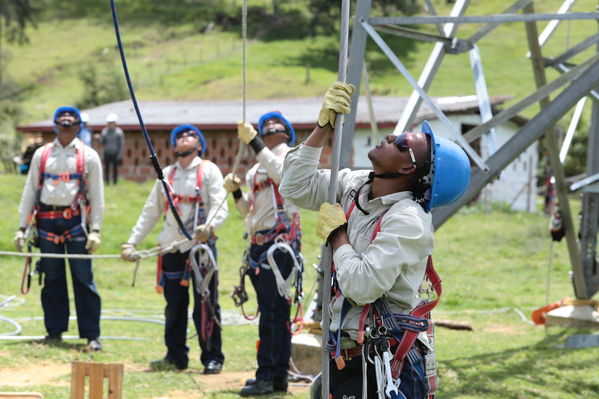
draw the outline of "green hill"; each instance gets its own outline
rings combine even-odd
[[[7,45],[6,50],[10,56],[4,63],[8,76],[27,89],[20,100],[24,112],[18,123],[25,123],[45,118],[59,105],[80,103],[87,89],[80,76],[84,75],[110,91],[108,97],[126,94],[112,26],[109,22],[109,10],[107,6],[105,18],[46,19],[38,24],[37,29],[28,30],[30,41],[26,46]],[[121,20],[121,29],[134,85],[139,99],[234,99],[242,96],[241,40],[238,32],[215,29],[203,34],[192,24],[164,26],[150,21],[142,24]],[[320,96],[337,75],[338,36],[330,35],[298,40],[251,40],[248,46],[247,73],[249,99]],[[534,89],[531,64],[526,57],[526,37],[523,23],[502,25],[478,43],[482,57],[490,95],[509,95],[520,98]],[[431,93],[436,96],[465,95],[474,93],[468,54],[446,56]],[[375,94],[409,95],[411,88],[374,44],[370,43],[367,57],[371,76],[371,85]],[[563,22],[543,51],[547,56],[555,56],[581,41],[597,28],[592,21]],[[418,76],[432,48],[432,44],[392,38],[390,42],[414,76]],[[479,15],[498,12],[507,7],[507,3],[496,1],[473,1],[466,15]],[[556,12],[562,0],[548,0],[535,4],[537,12]],[[576,3],[572,11],[595,11],[596,2],[585,0]],[[467,38],[482,25],[470,24],[458,29],[458,37]],[[434,1],[437,14],[448,15],[451,6],[445,1]],[[435,32],[434,27],[424,25],[421,30]],[[538,23],[540,32],[547,23]],[[550,70],[549,79],[556,75]]]

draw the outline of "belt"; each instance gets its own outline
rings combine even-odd
[[[62,210],[57,210],[41,212],[37,212],[37,218],[40,219],[61,219],[61,218],[69,220],[74,216],[80,215],[81,213],[79,209],[74,210],[70,207],[66,207]]]
[[[264,234],[260,233],[255,233],[251,238],[251,243],[257,245],[263,245],[267,243],[272,241],[278,235],[275,231],[271,233]]]
[[[70,205],[64,205],[66,206],[58,205],[53,205],[42,203],[40,203],[40,211],[62,211],[68,208],[70,208]]]
[[[349,360],[357,357],[361,357],[363,352],[363,345],[357,345],[356,347],[344,349],[341,347],[340,352],[344,360]],[[398,345],[398,341],[394,338],[388,338],[388,343],[392,351]],[[329,358],[334,359],[335,357],[335,351],[329,351]],[[370,345],[369,349],[369,353],[374,353],[374,346]]]

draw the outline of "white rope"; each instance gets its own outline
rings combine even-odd
[[[246,67],[247,30],[247,0],[243,0],[242,9],[242,82],[242,121],[246,123],[247,84]],[[240,141],[239,146],[231,172],[235,175],[246,147],[245,143]],[[206,224],[210,225],[212,221],[227,200],[227,196],[225,196],[211,216],[207,221]]]
[[[97,255],[89,254],[62,254],[50,253],[28,252],[18,252],[4,251],[0,251],[0,255],[10,256],[25,257],[55,258],[81,259],[88,259],[111,258],[115,259],[120,257],[120,255],[116,254]]]

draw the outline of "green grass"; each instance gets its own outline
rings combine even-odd
[[[434,312],[434,318],[469,323],[474,329],[473,333],[436,328],[440,381],[439,398],[593,398],[599,387],[599,367],[596,362],[599,349],[569,350],[558,348],[570,334],[591,332],[587,330],[535,327],[522,320],[514,309],[519,309],[528,317],[532,310],[545,304],[548,250],[550,246],[546,217],[542,215],[509,212],[503,207],[495,207],[487,214],[475,207],[465,209],[445,224],[436,234],[435,265],[444,282],[444,293],[440,304]],[[102,322],[102,334],[144,338],[148,341],[104,341],[105,351],[93,355],[93,361],[125,363],[125,398],[188,397],[236,398],[244,377],[250,376],[255,367],[255,343],[258,328],[254,325],[224,326],[225,374],[210,380],[200,376],[199,349],[195,339],[190,340],[190,370],[183,373],[148,373],[147,362],[163,356],[162,327],[154,324],[106,320]],[[157,317],[163,314],[164,299],[154,292],[155,259],[141,262],[136,287],[131,287],[133,265],[117,260],[97,260],[94,267],[105,315]],[[41,392],[48,398],[67,398],[69,389],[68,363],[73,360],[89,360],[91,355],[80,352],[84,341],[67,341],[59,346],[50,347],[34,342],[0,342],[0,370],[32,370],[40,364],[65,368],[65,372],[35,386],[9,385],[0,386],[0,390],[24,390]],[[100,254],[117,253],[121,242],[126,240],[152,185],[123,182],[106,188],[106,217],[103,229],[104,241]],[[27,297],[18,293],[23,258],[2,257],[1,296],[17,295],[18,301],[0,309],[1,315],[21,321],[24,335],[44,335],[43,321],[28,319],[42,314],[39,299],[40,288],[35,284]],[[228,297],[238,278],[237,271],[243,246],[241,217],[233,210],[219,233],[220,301],[224,311],[234,312],[234,305]],[[0,211],[0,250],[12,250],[11,238],[18,224],[17,207],[25,177],[1,174]],[[552,278],[549,299],[554,301],[573,294],[568,274],[569,268],[566,245],[562,242],[553,246]],[[319,253],[319,242],[314,233],[315,213],[305,211],[302,215],[304,255],[306,259],[306,291],[311,285],[315,277],[311,265]],[[300,389],[286,397],[308,398],[307,389]],[[154,246],[157,229],[141,246],[147,248]],[[72,321],[70,334],[76,334],[76,326]],[[3,332],[12,327],[0,322]],[[253,311],[254,303],[247,307]]]
[[[241,41],[238,33],[213,31],[205,35],[189,24],[166,27],[151,24],[133,25],[121,20],[121,29],[133,81],[139,99],[238,99],[242,96],[241,63]],[[33,88],[21,100],[25,114],[20,122],[25,123],[47,118],[58,104],[73,104],[82,97],[84,89],[78,75],[84,69],[96,64],[100,73],[121,72],[112,26],[104,18],[100,20],[75,19],[41,22],[37,30],[29,30],[30,44],[20,47],[7,45],[10,58],[5,63],[10,76],[22,85]],[[251,41],[248,46],[247,59],[248,97],[252,99],[320,96],[337,75],[338,40],[337,36],[300,40]],[[503,24],[478,43],[490,95],[507,95],[515,97],[508,104],[515,102],[535,89],[530,61],[525,57],[527,50],[525,29],[523,23]],[[467,54],[446,55],[430,92],[434,96],[468,95],[475,92]],[[370,66],[371,86],[375,94],[408,96],[412,88],[371,41],[366,59]],[[593,21],[562,22],[542,52],[548,56],[556,56],[585,38],[596,28]],[[404,42],[401,48],[395,40],[390,42],[414,77],[418,78],[433,45],[425,42]],[[508,5],[501,2],[478,1],[470,5],[467,15],[481,15],[500,12]],[[538,12],[556,12],[562,0],[548,0],[534,4]],[[460,27],[457,36],[466,39],[482,25],[468,24]],[[594,11],[596,4],[590,0],[583,0],[576,3],[572,11]],[[438,14],[447,15],[451,7],[443,1],[435,1]],[[571,60],[577,62],[588,56],[590,49]],[[538,109],[534,106],[522,113],[531,117]],[[306,82],[306,66],[310,64],[310,81]],[[435,32],[432,26],[422,26],[422,30]],[[556,78],[556,73],[548,70],[548,79]],[[538,24],[540,33],[546,24],[542,22]]]

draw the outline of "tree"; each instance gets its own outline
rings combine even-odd
[[[309,0],[309,9],[313,16],[310,26],[312,35],[323,34],[331,34],[336,30],[337,25],[330,22],[339,20],[340,10],[340,2],[327,0]],[[395,13],[400,13],[404,15],[412,15],[420,9],[417,0],[372,0],[372,15],[379,15]]]
[[[4,68],[3,61],[5,56],[2,44],[5,39],[9,42],[15,42],[22,44],[27,41],[26,28],[30,25],[35,25],[37,13],[37,9],[32,5],[32,1],[38,0],[0,0],[0,125],[9,120],[15,121],[19,118],[21,111],[18,100],[23,92],[22,88],[15,82],[4,77]]]
[[[27,41],[26,31],[27,25],[35,25],[37,11],[33,6],[30,0],[2,0],[0,3],[0,88],[2,85],[2,79],[3,65],[2,67],[3,51],[2,44],[5,34],[8,42],[14,42],[23,43]]]

